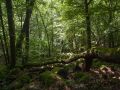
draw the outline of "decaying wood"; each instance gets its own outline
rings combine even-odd
[[[119,64],[120,62],[120,56],[115,57],[117,56],[114,55],[102,54],[99,53],[99,54],[95,52],[82,52],[84,53],[74,55],[74,56],[66,60],[61,60],[48,62],[40,64],[29,64],[25,66],[25,68],[29,68],[31,72],[32,71],[40,71],[51,70],[55,67],[61,67],[65,65],[65,64],[69,64],[78,60],[81,58],[83,58],[85,61],[85,71],[89,71],[91,67],[92,63],[93,60],[96,59],[110,63],[112,63]]]

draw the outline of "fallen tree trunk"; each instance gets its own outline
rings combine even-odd
[[[61,60],[49,62],[44,63],[40,64],[31,64],[25,65],[25,68],[32,69],[29,71],[40,71],[51,70],[55,67],[61,67],[65,65],[65,64],[69,64],[78,60],[81,58],[83,58],[85,60],[85,64],[84,71],[89,71],[91,67],[92,63],[93,60],[96,59],[110,63],[119,64],[120,62],[120,56],[118,55],[119,56],[107,54],[99,54],[95,52],[82,52],[84,53],[74,55],[74,56],[66,60]]]
[[[104,55],[100,56],[100,54],[97,58],[101,60],[102,61],[108,62],[109,63],[120,64],[120,56],[110,55]]]

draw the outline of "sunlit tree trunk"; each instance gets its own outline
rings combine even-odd
[[[41,40],[42,31],[41,30],[39,20],[38,14],[36,14],[36,19],[38,32],[39,39]]]
[[[47,40],[48,51],[48,55],[50,58],[51,54],[51,46],[50,39],[47,29],[47,25],[46,27],[44,19],[41,13],[40,11],[40,15],[41,19],[45,32],[45,33]]]

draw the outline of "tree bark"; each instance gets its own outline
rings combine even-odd
[[[32,15],[32,10],[30,13],[29,10],[27,10],[26,13],[26,17],[30,17],[26,20],[27,23],[26,24],[25,37],[25,57],[22,62],[23,62],[23,66],[24,65],[27,63],[29,56],[29,32],[30,26],[29,28],[31,13]],[[27,4],[26,8],[29,9],[32,7],[30,5],[29,7],[30,1],[31,0],[26,0],[26,6]]]
[[[3,16],[2,12],[2,8],[0,4],[0,23],[2,28],[3,40],[4,44],[3,42],[5,50],[5,54],[6,58],[5,58],[7,66],[9,63],[9,52],[7,42],[5,30],[3,19],[2,14]]]
[[[87,49],[90,49],[91,47],[91,25],[90,18],[89,5],[91,3],[88,3],[88,0],[85,0],[84,2],[85,8],[85,12],[86,24],[86,28],[87,40],[86,39],[87,45]]]
[[[91,47],[91,25],[90,16],[89,7],[90,3],[92,0],[88,2],[88,0],[85,0],[84,3],[85,7],[85,11],[86,23],[86,31],[87,41],[86,39],[87,45],[87,46],[88,51]],[[90,66],[91,68],[92,62],[91,58],[86,58],[85,62],[86,64],[85,63],[86,67],[86,71],[89,71]]]
[[[112,2],[112,0],[109,0],[109,12],[108,10],[109,14],[109,18],[108,22],[109,28],[108,26],[109,30],[108,37],[109,48],[113,48],[114,46],[114,36],[111,30],[112,30],[111,26],[112,28],[113,15],[114,11],[112,11],[112,5],[113,7]]]
[[[7,12],[8,24],[9,31],[10,43],[10,52],[11,56],[9,57],[11,57],[10,64],[10,68],[14,68],[16,63],[16,55],[15,42],[15,26],[13,16],[14,18],[13,11],[12,0],[6,0],[5,4],[6,3]]]
[[[8,65],[7,58],[5,50],[5,48],[2,36],[0,36],[0,39],[3,52],[5,60],[5,64]]]
[[[28,0],[26,1],[30,3],[27,5],[26,14],[26,16],[24,21],[23,28],[22,27],[21,32],[18,38],[18,40],[16,44],[17,54],[19,52],[20,55],[22,51],[21,52],[22,48],[22,44],[24,39],[26,35],[26,32],[29,33],[29,28],[30,20],[33,8],[35,1],[36,0]],[[27,35],[28,38],[27,39],[30,37]]]

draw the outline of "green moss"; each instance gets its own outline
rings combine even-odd
[[[106,63],[99,61],[101,60],[94,60],[93,63],[93,67],[97,67],[97,68]]]
[[[16,90],[22,87],[23,87],[23,83],[22,83],[18,81],[15,81],[12,83],[8,86],[7,86],[6,90]]]
[[[4,65],[0,65],[0,80],[2,80],[7,76],[8,70],[6,66]]]
[[[92,68],[99,68],[104,65],[107,66],[116,68],[116,69],[120,67],[120,65],[119,64],[115,64],[102,61],[95,59],[97,60],[93,60],[92,66],[94,67]]]
[[[8,90],[17,90],[21,88],[25,85],[29,83],[30,83],[31,79],[29,75],[28,74],[24,72],[25,73],[22,72],[18,75],[16,75],[17,79],[16,77],[16,80],[15,80],[8,85]],[[15,69],[15,71],[16,71],[16,70]]]
[[[40,74],[40,82],[41,80],[43,84],[47,87],[48,87],[57,81],[55,79],[55,74],[51,73],[50,71],[46,71],[46,72]]]
[[[76,64],[73,63],[63,66],[64,69],[70,71],[68,70],[72,70],[75,66],[75,65]]]
[[[15,68],[11,70],[10,69],[9,75],[16,75],[20,72],[21,72],[20,68]]]
[[[89,80],[90,78],[90,74],[82,72],[78,72],[80,73],[75,73],[74,76],[74,80],[75,78],[76,82],[85,82]]]
[[[57,74],[57,73],[61,68],[60,67],[56,67],[50,72]]]
[[[27,83],[29,83],[31,79],[29,75],[28,74],[24,74],[18,78],[19,81],[24,84]]]
[[[118,56],[120,55],[120,48],[107,48],[99,47],[95,49],[100,53],[103,53],[107,55]]]

